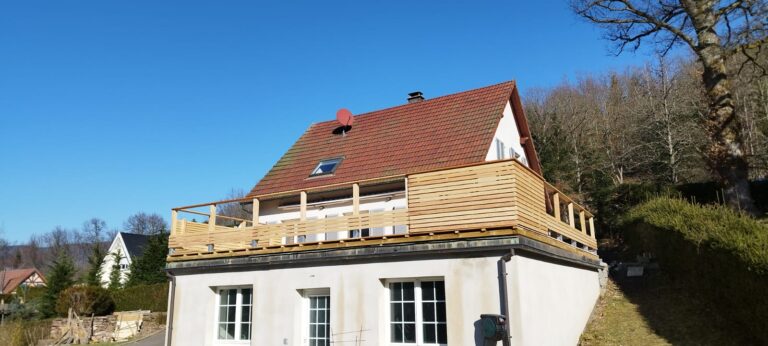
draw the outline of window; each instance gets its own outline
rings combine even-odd
[[[307,298],[309,302],[309,329],[308,336],[309,346],[330,346],[330,296],[326,294],[322,295],[309,295]]]
[[[251,320],[252,292],[252,288],[227,288],[218,290],[218,313],[216,339],[221,340],[251,340]]]
[[[333,174],[340,164],[343,158],[335,158],[333,159],[329,159],[320,161],[320,162],[312,172],[310,175],[311,177],[316,176],[326,175]]]
[[[444,281],[412,281],[410,282],[393,282],[389,284],[390,296],[390,339],[393,344],[406,344],[415,343],[419,345],[447,345],[447,337],[446,308]]]
[[[504,142],[499,139],[495,139],[496,147],[497,159],[500,160],[505,159],[506,149]]]
[[[126,264],[120,264],[120,269],[122,270],[126,270],[128,267],[128,265]]]

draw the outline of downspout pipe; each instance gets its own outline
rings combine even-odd
[[[166,325],[166,331],[165,346],[172,346],[172,335],[174,311],[174,306],[176,283],[176,277],[171,270],[166,270],[166,274],[170,281],[168,307]]]
[[[499,275],[498,278],[499,282],[500,306],[501,315],[504,315],[504,335],[502,341],[503,346],[511,346],[510,338],[511,340],[510,325],[509,321],[510,319],[508,305],[508,295],[506,263],[510,261],[512,257],[516,255],[514,249],[511,249],[510,252],[502,256],[497,262]]]

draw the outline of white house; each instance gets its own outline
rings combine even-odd
[[[121,283],[125,283],[130,273],[130,266],[133,261],[142,255],[148,240],[149,236],[145,235],[122,232],[118,232],[112,242],[108,250],[101,268],[101,283],[103,287],[108,287],[110,282],[110,278],[115,262],[115,254],[119,253],[120,257],[119,267],[120,269],[120,277]]]
[[[407,104],[359,115],[350,123],[344,119],[313,124],[244,198],[173,208],[167,272],[171,275],[168,345],[496,345],[576,345],[600,291],[593,215],[544,180],[515,82],[508,82],[427,100],[419,93],[410,93]],[[249,215],[217,215],[218,206],[234,203],[249,211]]]

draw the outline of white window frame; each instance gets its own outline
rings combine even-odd
[[[254,293],[253,286],[223,286],[221,287],[215,287],[215,318],[213,337],[213,343],[217,345],[246,345],[250,344],[253,337],[253,318],[254,312],[253,307],[255,298]],[[235,339],[220,339],[218,334],[219,330],[221,299],[221,292],[227,290],[231,290],[233,289],[237,290],[235,307]],[[250,330],[249,339],[239,339],[242,325],[243,323],[242,314],[243,300],[242,289],[251,289],[251,299],[250,310],[251,314],[249,322]]]
[[[303,299],[302,306],[302,335],[303,345],[310,345],[309,339],[310,337],[310,297],[328,297],[329,306],[328,307],[330,317],[327,321],[329,327],[328,336],[329,341],[332,340],[331,329],[332,324],[331,322],[334,317],[333,308],[333,300],[330,293],[330,288],[315,288],[309,289],[300,290]]]
[[[425,343],[423,340],[423,307],[421,287],[421,282],[428,282],[439,281],[443,282],[444,286],[447,290],[444,277],[421,277],[417,278],[386,279],[385,283],[386,305],[386,328],[385,333],[387,345],[396,346],[446,346],[449,344],[431,343]],[[391,322],[391,292],[390,285],[396,283],[414,283],[415,324],[416,342],[412,343],[404,342],[405,343],[392,342]],[[446,330],[448,330],[447,293],[445,291],[446,317]]]
[[[501,160],[506,159],[506,145],[501,139],[497,138],[495,140],[497,155],[497,160]]]

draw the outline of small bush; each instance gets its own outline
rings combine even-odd
[[[81,316],[88,316],[93,315],[100,316],[109,314],[114,311],[115,303],[107,290],[97,286],[77,286],[66,289],[61,293],[57,302],[56,311],[60,316],[66,316],[70,307],[74,312]]]
[[[113,297],[116,305],[116,311],[148,310],[154,312],[167,310],[168,283],[159,283],[161,284],[139,285],[129,287],[112,292]]]
[[[49,338],[51,325],[50,320],[37,320],[35,321],[16,321],[8,322],[0,326],[0,345],[9,346],[20,346],[37,345],[39,340]]]
[[[724,207],[715,205],[703,206],[672,198],[663,197],[651,200],[630,210],[625,220],[627,244],[639,251],[649,251],[657,257],[663,270],[681,283],[690,293],[699,295],[711,303],[714,311],[725,316],[734,323],[731,327],[753,337],[755,344],[768,344],[768,297],[765,293],[768,288],[768,226]]]

